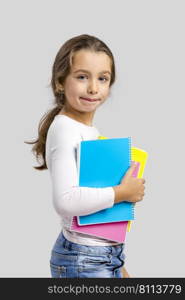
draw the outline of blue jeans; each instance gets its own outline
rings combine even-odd
[[[115,245],[111,246],[88,246],[75,243],[68,241],[61,232],[58,237],[53,247],[51,254],[50,264],[51,276],[54,278],[60,277],[61,278],[122,278],[121,268],[124,264],[125,255],[123,254],[124,244]]]

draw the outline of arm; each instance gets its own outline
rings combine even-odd
[[[114,199],[115,195],[114,191],[112,187],[102,188],[98,188],[78,187],[78,181],[77,166],[75,156],[75,147],[77,146],[77,142],[79,138],[77,133],[76,133],[69,128],[65,126],[61,128],[61,123],[57,123],[50,134],[50,138],[48,142],[49,150],[47,147],[48,155],[48,165],[51,172],[51,176],[53,196],[53,203],[56,210],[60,215],[64,214],[69,216],[73,216],[86,215],[107,208],[112,207],[114,203]]]

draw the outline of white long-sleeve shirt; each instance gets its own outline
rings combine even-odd
[[[82,187],[78,186],[77,161],[77,145],[83,140],[90,140],[97,139],[100,134],[96,127],[86,125],[71,118],[65,115],[56,115],[48,130],[46,142],[46,163],[50,174],[52,186],[52,194],[53,204],[56,211],[61,217],[61,223],[64,236],[70,241],[76,243],[95,246],[101,246],[114,245],[119,243],[108,240],[72,231],[70,229],[73,216],[80,216],[90,214],[100,210],[112,207],[114,204],[115,193],[113,187],[99,188]]]

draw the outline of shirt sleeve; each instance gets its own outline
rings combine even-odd
[[[77,162],[76,164],[75,151],[76,141],[75,134],[65,128],[60,129],[56,127],[52,133],[52,137],[50,145],[50,171],[52,183],[52,187],[53,203],[55,209],[59,215],[80,216],[90,214],[98,211],[104,209],[112,207],[114,204],[115,193],[113,187],[100,188],[80,187],[78,185]]]

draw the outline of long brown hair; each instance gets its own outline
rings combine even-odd
[[[40,166],[33,166],[37,170],[42,170],[47,169],[46,161],[45,156],[45,148],[47,133],[50,126],[54,118],[61,110],[65,103],[65,94],[61,92],[58,88],[58,84],[63,84],[71,69],[73,57],[76,52],[82,49],[86,49],[97,52],[105,52],[109,57],[111,61],[111,75],[110,86],[114,83],[115,79],[115,66],[114,59],[113,55],[111,51],[105,43],[96,37],[87,34],[83,34],[72,38],[66,41],[59,50],[56,56],[52,69],[52,76],[50,84],[52,88],[54,96],[54,107],[45,113],[41,119],[39,123],[38,130],[38,138],[34,141],[24,143],[31,144],[36,144],[32,147],[32,151],[36,158],[38,163],[40,163],[38,158],[42,158],[42,162]]]

